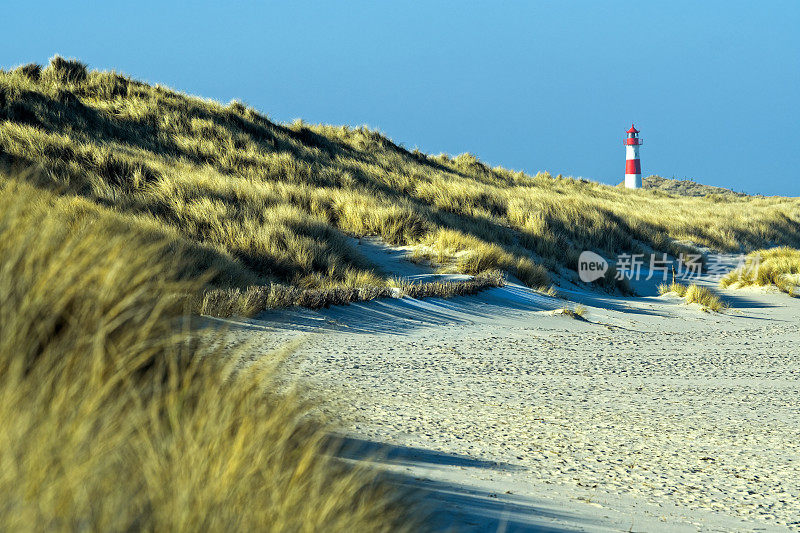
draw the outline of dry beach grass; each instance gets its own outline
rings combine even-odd
[[[289,125],[278,124],[237,101],[226,105],[136,81],[113,72],[90,71],[81,62],[55,57],[45,69],[32,64],[0,73],[0,156],[8,167],[38,167],[28,180],[68,197],[86,199],[83,209],[113,214],[118,224],[168,240],[173,247],[192,249],[187,271],[216,271],[209,288],[239,290],[279,283],[303,289],[386,287],[385,274],[361,258],[345,236],[377,235],[389,243],[415,246],[442,270],[473,274],[494,268],[505,271],[532,287],[548,287],[551,272],[574,269],[579,252],[588,248],[612,257],[615,253],[660,250],[676,254],[697,245],[724,251],[750,251],[776,243],[800,247],[800,203],[796,199],[724,196],[694,198],[652,190],[631,191],[545,173],[532,176],[498,167],[490,168],[471,154],[433,156],[403,148],[379,133],[366,128],[315,126],[299,121]]]
[[[767,250],[759,250],[748,255],[743,265],[735,270],[728,273],[720,282],[721,286],[736,288],[751,286],[773,286],[792,296],[797,296],[800,283],[800,250],[786,247],[780,247]]]
[[[335,287],[320,289],[301,289],[280,284],[274,284],[249,287],[244,290],[235,288],[211,290],[204,291],[192,307],[203,314],[218,317],[243,316],[252,316],[263,310],[286,308],[296,305],[313,309],[318,309],[355,302],[363,302],[380,298],[401,297],[408,296],[414,298],[463,296],[477,293],[485,289],[504,286],[505,280],[501,271],[491,270],[482,272],[467,280],[417,283],[402,279],[389,279],[385,286]]]
[[[665,284],[659,285],[658,290],[661,295],[673,293],[684,299],[686,304],[697,303],[703,311],[712,311],[719,312],[723,311],[726,307],[719,297],[707,288],[696,284],[684,285],[673,281],[671,284]]]
[[[6,530],[316,531],[396,530],[413,527],[397,502],[397,494],[363,469],[346,468],[326,456],[326,424],[310,414],[310,405],[290,391],[278,392],[275,379],[283,354],[277,351],[246,367],[237,364],[237,351],[208,348],[216,339],[193,331],[186,310],[187,281],[180,281],[180,257],[165,253],[164,245],[118,229],[114,219],[77,218],[75,205],[24,184],[6,183],[0,191],[0,413],[4,426],[0,436],[0,522]],[[65,215],[68,207],[74,215],[71,225]]]

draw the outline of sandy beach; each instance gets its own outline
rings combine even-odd
[[[718,2],[685,3],[519,2],[364,2],[117,3],[9,2],[0,78],[0,531],[128,531],[228,533],[800,532],[800,68],[800,2]]]
[[[718,291],[732,308],[724,313],[706,313],[671,296],[655,296],[652,284],[637,285],[638,297],[611,296],[578,289],[562,289],[561,296],[587,306],[586,319],[575,319],[555,313],[567,303],[512,283],[474,296],[449,299],[390,299],[317,311],[268,312],[250,321],[234,321],[233,336],[264,351],[292,339],[305,339],[291,363],[292,375],[330,399],[325,408],[342,420],[350,444],[342,454],[347,460],[376,460],[401,484],[427,489],[433,528],[464,530],[547,531],[783,531],[800,529],[800,351],[798,347],[799,300],[762,290]],[[415,267],[406,265],[404,274],[413,276]]]

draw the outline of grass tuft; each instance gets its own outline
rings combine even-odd
[[[13,72],[17,72],[28,79],[34,82],[38,82],[41,76],[42,69],[41,65],[34,63],[30,63],[16,68]]]
[[[780,247],[771,249],[757,251],[748,255],[743,265],[725,276],[720,281],[721,287],[772,286],[794,297],[800,296],[800,250],[787,247]]]
[[[724,311],[727,307],[716,295],[707,288],[694,284],[687,286],[673,281],[671,284],[663,284],[658,286],[659,294],[663,295],[670,293],[674,293],[683,298],[686,304],[696,303],[700,305],[703,311],[709,311],[720,312]]]
[[[585,319],[585,315],[587,314],[587,308],[583,305],[579,304],[572,308],[568,307],[564,307],[557,313],[574,319]]]
[[[50,59],[48,67],[43,71],[44,79],[53,83],[66,84],[77,84],[86,80],[88,76],[87,65],[75,59],[66,59],[58,55],[56,55]]]
[[[719,312],[723,311],[726,307],[720,299],[712,292],[707,288],[692,284],[686,290],[684,297],[687,304],[694,303],[699,304],[704,311],[710,311]]]
[[[675,293],[680,297],[684,297],[686,293],[687,286],[673,281],[672,283],[668,284],[660,284],[658,287],[658,291],[660,295],[664,295],[670,293]]]

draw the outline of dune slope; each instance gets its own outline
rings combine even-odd
[[[797,199],[740,197],[690,198],[653,191],[632,191],[544,173],[533,176],[498,167],[490,168],[471,154],[433,156],[403,148],[376,131],[360,128],[277,123],[239,102],[223,104],[140,82],[113,72],[89,71],[81,62],[55,57],[45,69],[33,64],[0,73],[0,155],[6,166],[39,168],[27,177],[38,186],[85,199],[102,211],[112,211],[134,231],[156,232],[176,245],[194,248],[197,273],[211,266],[220,273],[212,282],[217,286],[238,288],[278,281],[301,287],[361,286],[383,283],[384,274],[354,250],[346,236],[377,235],[387,242],[418,247],[417,258],[444,270],[472,274],[493,268],[505,270],[530,287],[547,286],[550,272],[575,268],[578,254],[586,248],[608,255],[652,249],[676,253],[696,245],[718,250],[751,250],[777,244],[800,246],[800,203]]]

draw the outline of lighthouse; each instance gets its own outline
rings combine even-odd
[[[642,143],[642,139],[638,137],[639,131],[632,125],[627,132],[627,137],[623,140],[626,147],[626,160],[625,183],[625,188],[638,189],[642,187],[642,178],[639,154],[639,147]]]

